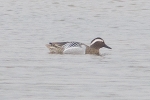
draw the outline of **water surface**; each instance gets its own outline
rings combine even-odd
[[[108,100],[150,100],[150,67],[149,63],[150,59],[150,44],[150,11],[149,0],[105,0],[96,0],[92,1],[88,0],[54,0],[42,0],[44,1],[32,0],[19,1],[13,0],[5,0],[0,3],[0,77],[0,96],[2,100],[49,100],[53,99],[58,100],[101,100],[99,99]],[[88,55],[65,55],[49,54],[49,51],[44,44],[55,41],[77,41],[85,43],[89,45],[91,40],[96,37],[100,37],[104,39],[107,45],[113,49],[111,50],[104,48],[100,50],[102,56]]]

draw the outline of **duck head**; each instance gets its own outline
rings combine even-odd
[[[99,49],[103,47],[110,49],[113,49],[111,47],[107,46],[102,38],[98,37],[94,39],[91,41],[90,47],[92,48]]]

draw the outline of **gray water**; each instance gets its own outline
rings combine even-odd
[[[150,100],[150,0],[1,0],[0,7],[0,100]],[[91,40],[96,37],[100,37],[104,39],[106,44],[112,48],[111,50],[104,48],[100,50],[102,56],[90,55],[69,55],[49,54],[49,51],[44,44],[55,41],[75,41],[82,42],[89,45]]]

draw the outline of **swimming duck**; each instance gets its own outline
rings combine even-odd
[[[111,47],[107,46],[102,38],[98,37],[94,39],[93,39],[90,44],[90,46],[87,45],[83,43],[77,42],[51,42],[48,44],[46,44],[47,48],[49,48],[50,52],[50,53],[61,54],[95,54],[99,55],[100,53],[99,54],[99,49],[103,47],[110,49],[112,49]]]

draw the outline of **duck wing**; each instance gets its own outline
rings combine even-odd
[[[66,44],[70,42],[50,42],[49,45],[56,47],[61,47]]]
[[[64,49],[63,53],[68,54],[85,54],[86,46],[85,44],[78,42],[68,42],[66,43],[62,46]]]

